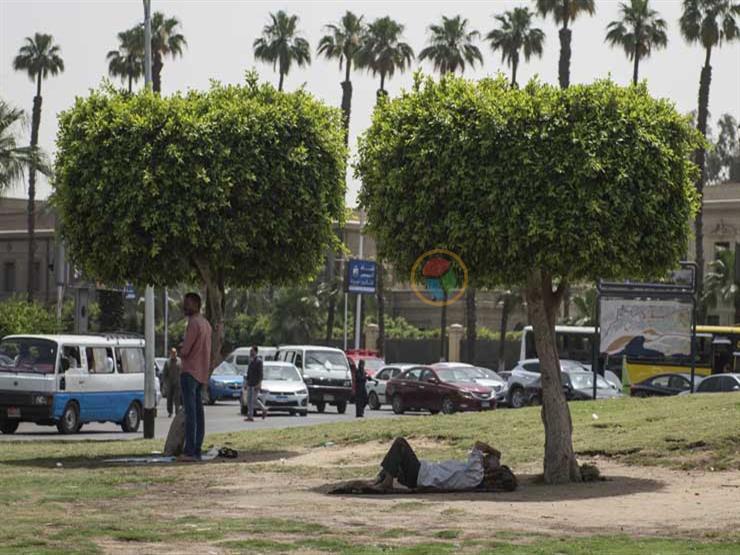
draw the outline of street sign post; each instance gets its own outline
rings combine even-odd
[[[377,266],[375,261],[356,259],[350,259],[347,265],[347,273],[345,281],[346,291],[350,293],[367,294],[375,294],[376,289]]]

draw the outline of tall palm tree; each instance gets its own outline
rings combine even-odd
[[[705,61],[701,72],[698,102],[697,128],[706,138],[710,87],[712,70],[711,63],[711,54],[714,47],[719,48],[723,43],[737,40],[740,35],[737,18],[740,17],[740,3],[736,0],[684,0],[682,16],[679,20],[681,32],[687,42],[701,44],[705,51]],[[695,248],[697,268],[697,289],[702,292],[704,267],[703,234],[703,201],[695,217]],[[697,190],[701,199],[706,177],[705,169],[706,151],[702,146],[696,153],[696,162],[700,170],[700,177],[696,184]],[[705,312],[700,305],[698,318],[702,323]]]
[[[297,35],[297,24],[299,19],[296,15],[289,16],[285,11],[281,10],[270,14],[271,23],[264,27],[262,36],[254,41],[253,48],[256,59],[273,64],[273,69],[277,68],[279,72],[279,81],[278,90],[283,91],[284,78],[289,72],[291,67],[294,62],[300,67],[310,64],[311,60],[309,42],[304,38]]]
[[[531,55],[542,56],[545,34],[541,29],[532,27],[532,21],[534,14],[526,7],[518,7],[495,17],[499,27],[491,31],[486,37],[493,51],[501,50],[502,58],[512,69],[512,87],[517,85],[516,76],[517,68],[519,64],[520,52],[523,50],[525,61],[529,61]]]
[[[357,16],[348,10],[338,24],[331,24],[324,26],[328,33],[321,38],[318,45],[317,53],[324,56],[328,59],[338,59],[340,70],[344,68],[345,78],[341,84],[342,90],[342,108],[345,133],[345,146],[348,142],[350,114],[351,112],[352,84],[350,79],[352,67],[356,62],[357,55],[362,42],[365,29],[362,16]]]
[[[595,5],[594,0],[535,0],[538,12],[544,17],[551,13],[556,24],[562,24],[559,34],[560,43],[559,70],[559,83],[561,88],[568,88],[570,81],[571,40],[572,32],[568,25],[584,13],[592,16],[595,11]]]
[[[41,88],[43,79],[56,75],[64,71],[64,63],[61,57],[61,49],[49,34],[35,33],[34,37],[26,37],[24,45],[20,49],[13,62],[13,66],[16,71],[25,71],[31,80],[36,82],[36,93],[33,99],[31,136],[31,149],[36,150],[38,143],[38,137],[40,125],[42,102]],[[27,282],[27,300],[31,303],[33,296],[33,281],[30,277],[34,273],[35,251],[35,199],[36,167],[32,160],[29,170],[29,183],[27,217],[28,221],[29,250],[27,274],[29,278]]]
[[[474,43],[480,36],[479,32],[474,30],[468,30],[468,20],[458,16],[451,18],[442,15],[441,24],[433,24],[429,26],[430,36],[427,46],[419,54],[419,60],[430,59],[433,63],[434,69],[443,75],[449,72],[455,72],[459,69],[461,73],[465,71],[466,63],[473,67],[476,61],[482,64],[483,59],[480,50]]]
[[[25,118],[22,110],[12,107],[0,98],[0,193],[4,191],[22,179],[25,170],[32,166],[46,175],[50,175],[50,168],[43,154],[36,148],[28,146],[18,146],[17,135],[17,128],[25,123]]]
[[[374,76],[380,76],[378,95],[386,95],[385,84],[386,78],[392,78],[396,71],[404,72],[414,58],[414,53],[412,47],[401,39],[405,27],[389,17],[385,16],[377,19],[368,25],[366,34],[358,56],[360,65],[372,72]]]
[[[628,59],[633,60],[633,84],[638,84],[639,64],[641,59],[649,57],[653,49],[665,48],[667,44],[666,21],[659,17],[658,12],[650,8],[649,0],[630,0],[630,4],[620,3],[621,18],[608,24],[607,28],[606,41],[612,46],[620,46],[624,49]]]
[[[133,29],[118,33],[119,43],[119,48],[108,52],[106,58],[109,62],[109,75],[121,78],[122,82],[128,82],[128,92],[131,93],[133,83],[138,81],[143,76],[144,70],[144,60],[143,45],[138,42],[139,29]]]

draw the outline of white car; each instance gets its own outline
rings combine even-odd
[[[280,361],[263,361],[263,379],[258,397],[269,412],[285,411],[292,415],[299,414],[307,417],[308,405],[308,390],[298,370],[294,364]],[[246,415],[248,410],[246,382],[245,379],[240,398],[241,414]]]
[[[540,377],[540,364],[539,359],[526,359],[518,362],[511,372],[508,383],[508,403],[511,408],[521,408],[527,404],[527,396],[525,392],[525,388],[535,383]],[[560,359],[561,371],[565,373],[591,371],[591,366],[573,360]],[[607,381],[613,389],[617,390],[621,389],[607,377]],[[618,381],[616,376],[609,372]]]
[[[367,380],[366,385],[366,389],[368,396],[368,404],[371,410],[379,410],[383,404],[388,404],[386,397],[386,387],[389,380],[397,376],[406,369],[419,365],[413,364],[391,364],[381,367],[375,375]]]

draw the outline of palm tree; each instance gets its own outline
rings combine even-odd
[[[289,73],[291,66],[294,62],[300,67],[310,64],[310,46],[306,39],[297,35],[298,16],[289,16],[285,11],[281,10],[276,13],[270,13],[271,23],[263,27],[263,36],[254,41],[253,48],[256,59],[273,64],[273,69],[277,68],[279,72],[279,81],[278,90],[283,91],[284,76]]]
[[[385,79],[393,77],[396,71],[404,72],[414,58],[414,52],[410,45],[401,40],[404,29],[404,26],[387,16],[375,20],[369,25],[361,48],[358,56],[360,65],[372,72],[374,76],[380,75],[380,83],[378,91],[378,96],[386,94],[385,87]]]
[[[54,43],[52,35],[37,33],[32,37],[26,37],[25,43],[20,49],[13,62],[13,66],[16,71],[25,71],[31,80],[36,82],[36,94],[33,99],[31,138],[30,147],[35,151],[37,147],[42,105],[41,86],[44,79],[50,75],[54,76],[64,71],[64,62],[60,55],[61,51],[60,46]],[[36,167],[32,160],[29,169],[28,207],[27,212],[29,241],[28,276],[33,275],[35,259],[35,193]],[[27,279],[27,300],[31,303],[33,296],[33,279]]]
[[[648,0],[630,0],[630,4],[620,3],[621,19],[610,22],[607,27],[606,41],[612,46],[622,46],[629,60],[633,60],[633,84],[637,85],[640,59],[649,57],[653,49],[663,48],[667,46],[666,21],[659,17],[658,12],[650,8]]]
[[[108,52],[106,58],[109,62],[109,75],[121,78],[122,82],[128,81],[128,92],[132,93],[132,85],[142,77],[144,72],[143,45],[138,42],[138,28],[118,33],[119,43],[119,48]]]
[[[572,32],[568,25],[584,12],[592,16],[595,10],[594,0],[535,0],[536,4],[537,10],[542,16],[546,16],[551,13],[557,25],[562,24],[559,34],[561,47],[559,61],[559,83],[561,88],[568,88],[570,81],[571,41]]]
[[[519,7],[495,17],[499,24],[499,28],[492,30],[486,37],[493,51],[501,50],[502,58],[512,69],[512,86],[517,86],[516,75],[520,54],[523,49],[525,61],[529,61],[532,55],[542,56],[545,35],[542,30],[531,26],[534,14],[526,7]]]
[[[684,0],[683,13],[679,22],[682,35],[690,43],[700,43],[705,50],[705,62],[701,72],[698,105],[697,129],[706,137],[710,86],[712,69],[711,64],[711,54],[714,47],[720,47],[722,43],[737,40],[740,34],[736,18],[740,15],[740,2],[733,0]],[[701,203],[695,218],[695,248],[697,268],[697,289],[702,292],[704,265],[703,238],[703,203]],[[696,162],[699,167],[700,175],[696,187],[701,199],[706,177],[705,170],[706,152],[704,148],[699,148],[696,154]],[[704,310],[700,306],[699,321],[703,322]]]
[[[23,176],[24,170],[32,166],[44,174],[49,175],[51,170],[43,154],[36,148],[28,146],[18,146],[16,134],[16,127],[25,123],[25,118],[22,110],[14,108],[0,98],[0,192],[4,191],[19,181]]]
[[[468,19],[463,19],[459,15],[453,18],[442,17],[442,23],[429,25],[430,36],[429,43],[419,54],[419,60],[430,59],[433,63],[434,69],[443,75],[449,72],[455,73],[459,68],[461,73],[465,71],[466,63],[473,67],[476,61],[482,64],[483,59],[480,50],[473,42],[481,35],[476,30],[468,31]]]
[[[710,271],[707,273],[703,291],[702,299],[706,305],[713,308],[719,305],[732,306],[734,310],[734,321],[740,324],[740,282],[736,281],[734,273],[735,263],[735,258],[739,254],[729,249],[722,249],[717,254],[716,259],[709,264]]]

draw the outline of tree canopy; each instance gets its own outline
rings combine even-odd
[[[524,89],[511,88],[503,77],[473,83],[448,74],[438,83],[418,75],[413,90],[378,105],[371,125],[360,141],[357,171],[363,182],[359,201],[367,209],[369,229],[376,235],[381,254],[401,271],[409,271],[418,256],[439,247],[457,253],[468,267],[472,283],[521,285],[525,293],[529,318],[533,325],[542,378],[545,437],[544,479],[548,484],[581,480],[572,444],[572,425],[561,383],[554,324],[568,282],[660,276],[676,265],[688,246],[690,220],[698,203],[693,183],[697,171],[689,156],[702,139],[670,102],[651,98],[645,86],[621,88],[609,81],[561,89],[531,81]]]
[[[244,87],[213,84],[210,90],[163,98],[146,91],[129,96],[109,88],[95,91],[60,115],[54,199],[73,262],[90,276],[108,283],[130,282],[169,287],[190,279],[206,284],[210,309],[219,309],[225,286],[276,285],[309,279],[320,267],[325,248],[336,241],[331,225],[343,219],[345,156],[340,112],[319,102],[304,90],[284,95],[268,85],[257,85],[253,74]]]

